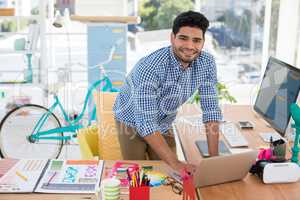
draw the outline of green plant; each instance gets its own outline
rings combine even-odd
[[[229,93],[228,89],[225,84],[218,82],[217,85],[218,95],[218,99],[221,101],[226,101],[231,103],[235,103],[237,102],[235,98]],[[191,97],[188,102],[191,103],[199,103],[201,97],[198,91],[198,89]]]
[[[193,1],[189,0],[143,0],[139,1],[139,16],[141,16],[142,20],[142,25],[146,31],[152,30],[167,29],[168,29],[172,27],[172,22],[176,16],[180,13],[184,11],[192,10],[194,6],[194,5]]]
[[[3,32],[16,32],[17,30],[17,21],[15,20],[4,20],[4,21],[0,23],[0,30]],[[20,29],[22,29],[26,27],[27,21],[28,20],[24,21],[24,19],[20,21]]]

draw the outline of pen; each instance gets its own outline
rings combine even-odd
[[[46,185],[48,186],[57,173],[56,170],[51,177],[49,179]]]
[[[140,180],[140,175],[139,171],[136,172],[137,180],[137,188],[139,186]]]
[[[145,175],[144,178],[144,182],[145,186],[148,186],[149,182],[148,184],[148,180],[149,180],[147,175]]]
[[[144,177],[144,172],[145,171],[141,170],[140,177],[139,185],[142,186],[142,182]]]
[[[146,174],[143,174],[142,181],[142,185],[145,186],[146,186]]]
[[[21,178],[22,180],[27,181],[28,181],[28,178],[22,174],[18,171],[15,172],[17,176]]]
[[[274,137],[270,136],[270,147],[272,150],[273,146],[273,138]]]
[[[150,179],[148,178],[146,178],[146,186],[150,186]]]
[[[131,177],[128,169],[128,167],[126,171],[127,173],[127,178],[129,182],[131,181]]]

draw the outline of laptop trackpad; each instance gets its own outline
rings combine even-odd
[[[202,156],[202,157],[206,158],[204,157],[209,157],[207,142],[206,140],[197,140],[195,143],[198,149]],[[229,149],[224,142],[225,141],[219,140],[219,155],[226,155],[231,154],[230,150]]]

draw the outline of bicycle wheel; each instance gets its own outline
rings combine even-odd
[[[0,124],[0,153],[2,157],[17,158],[34,158],[38,159],[40,158],[44,159],[57,158],[62,148],[63,141],[59,140],[45,140],[41,139],[35,141],[29,140],[29,137],[32,133],[32,131],[42,115],[49,111],[48,109],[38,105],[31,104],[27,104],[16,108],[8,112]],[[51,113],[48,118],[43,125],[40,131],[44,131],[55,128],[62,127],[57,117],[52,113]],[[62,136],[64,133],[57,133],[55,134],[51,134],[51,136]]]

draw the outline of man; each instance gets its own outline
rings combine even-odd
[[[119,138],[122,154],[125,159],[141,160],[146,158],[144,153],[148,153],[149,159],[162,159],[174,169],[179,171],[185,168],[192,172],[195,168],[194,165],[182,162],[178,160],[175,152],[175,144],[174,137],[171,130],[171,125],[175,118],[178,108],[198,89],[201,96],[200,101],[203,113],[203,122],[205,123],[209,152],[213,156],[218,154],[219,121],[222,117],[218,103],[216,87],[217,80],[216,67],[214,58],[206,52],[202,51],[205,39],[204,35],[209,25],[209,23],[205,16],[197,12],[189,11],[179,14],[174,21],[171,36],[171,46],[160,49],[141,59],[128,76],[115,102],[114,109],[116,124],[119,134]]]

